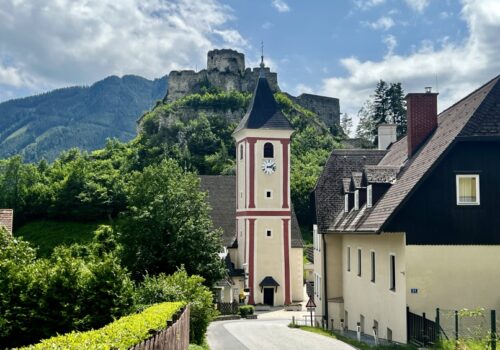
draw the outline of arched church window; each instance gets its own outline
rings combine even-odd
[[[264,148],[264,158],[274,158],[274,148],[272,144],[272,143],[267,142],[269,143],[265,143]]]
[[[243,152],[244,154],[243,148],[243,144],[241,144],[240,147],[240,160],[244,159],[243,158]]]

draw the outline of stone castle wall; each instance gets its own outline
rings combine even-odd
[[[207,68],[197,72],[192,70],[176,71],[170,72],[168,80],[168,90],[166,98],[166,102],[172,102],[189,94],[202,92],[203,88],[215,87],[224,91],[236,91],[253,93],[259,74],[260,68],[245,68],[245,55],[234,50],[226,49],[208,51],[207,58]],[[330,128],[340,124],[339,100],[335,98],[307,94],[303,94],[297,97],[287,95],[298,104],[316,113],[325,123]],[[264,68],[266,77],[273,92],[280,91],[278,84],[277,73],[270,71],[269,67]]]
[[[328,127],[332,127],[336,125],[340,125],[340,112],[339,99],[335,98],[304,93],[296,97],[287,94],[290,99],[306,109],[310,110],[318,115],[325,123]]]

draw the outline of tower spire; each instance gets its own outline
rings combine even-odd
[[[262,40],[261,42],[261,60],[260,67],[259,78],[263,78],[265,77],[264,72],[264,66],[265,68],[264,59],[264,45]]]

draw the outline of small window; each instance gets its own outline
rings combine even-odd
[[[272,230],[268,229],[266,231],[266,237],[272,237]]]
[[[270,190],[266,190],[266,198],[272,198],[272,191]]]
[[[272,143],[267,142],[267,143],[264,144],[264,158],[274,158],[274,148]]]
[[[395,259],[395,255],[390,255],[390,289],[391,291],[395,291],[396,289],[396,270]]]
[[[393,337],[393,333],[391,329],[389,328],[387,328],[387,338],[388,342],[392,342]]]
[[[346,213],[349,212],[349,199],[348,194],[345,194],[345,208],[344,210]]]
[[[479,179],[479,175],[456,175],[457,199],[457,205],[480,205],[480,194]]]
[[[356,190],[354,194],[354,210],[359,210],[359,190]]]
[[[240,147],[240,160],[244,159],[243,158],[244,151],[243,148],[243,144],[241,144]]]
[[[347,262],[347,271],[351,271],[351,248],[349,247],[347,247],[347,258],[346,256]]]
[[[362,273],[362,253],[361,249],[358,249],[358,271],[357,275],[361,277]]]
[[[318,226],[315,224],[313,226],[313,233],[314,249],[318,251],[321,251],[321,242],[318,230]]]
[[[369,208],[373,207],[372,206],[372,185],[368,185],[367,188],[367,203],[366,207]]]
[[[375,252],[373,251],[371,251],[371,282],[375,283],[375,279],[376,263],[376,259]]]

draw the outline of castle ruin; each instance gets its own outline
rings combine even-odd
[[[174,71],[170,72],[168,79],[168,90],[166,98],[166,102],[172,102],[184,96],[194,93],[201,93],[205,89],[214,87],[223,91],[236,91],[252,93],[259,76],[260,68],[256,67],[252,69],[245,67],[245,55],[230,49],[216,49],[208,52],[207,57],[207,68],[196,72],[192,70]],[[317,114],[332,131],[340,122],[339,99],[328,97],[309,94],[302,94],[296,97],[287,94],[293,101]],[[270,71],[269,67],[264,68],[266,77],[273,92],[280,91],[277,79],[277,73]]]

